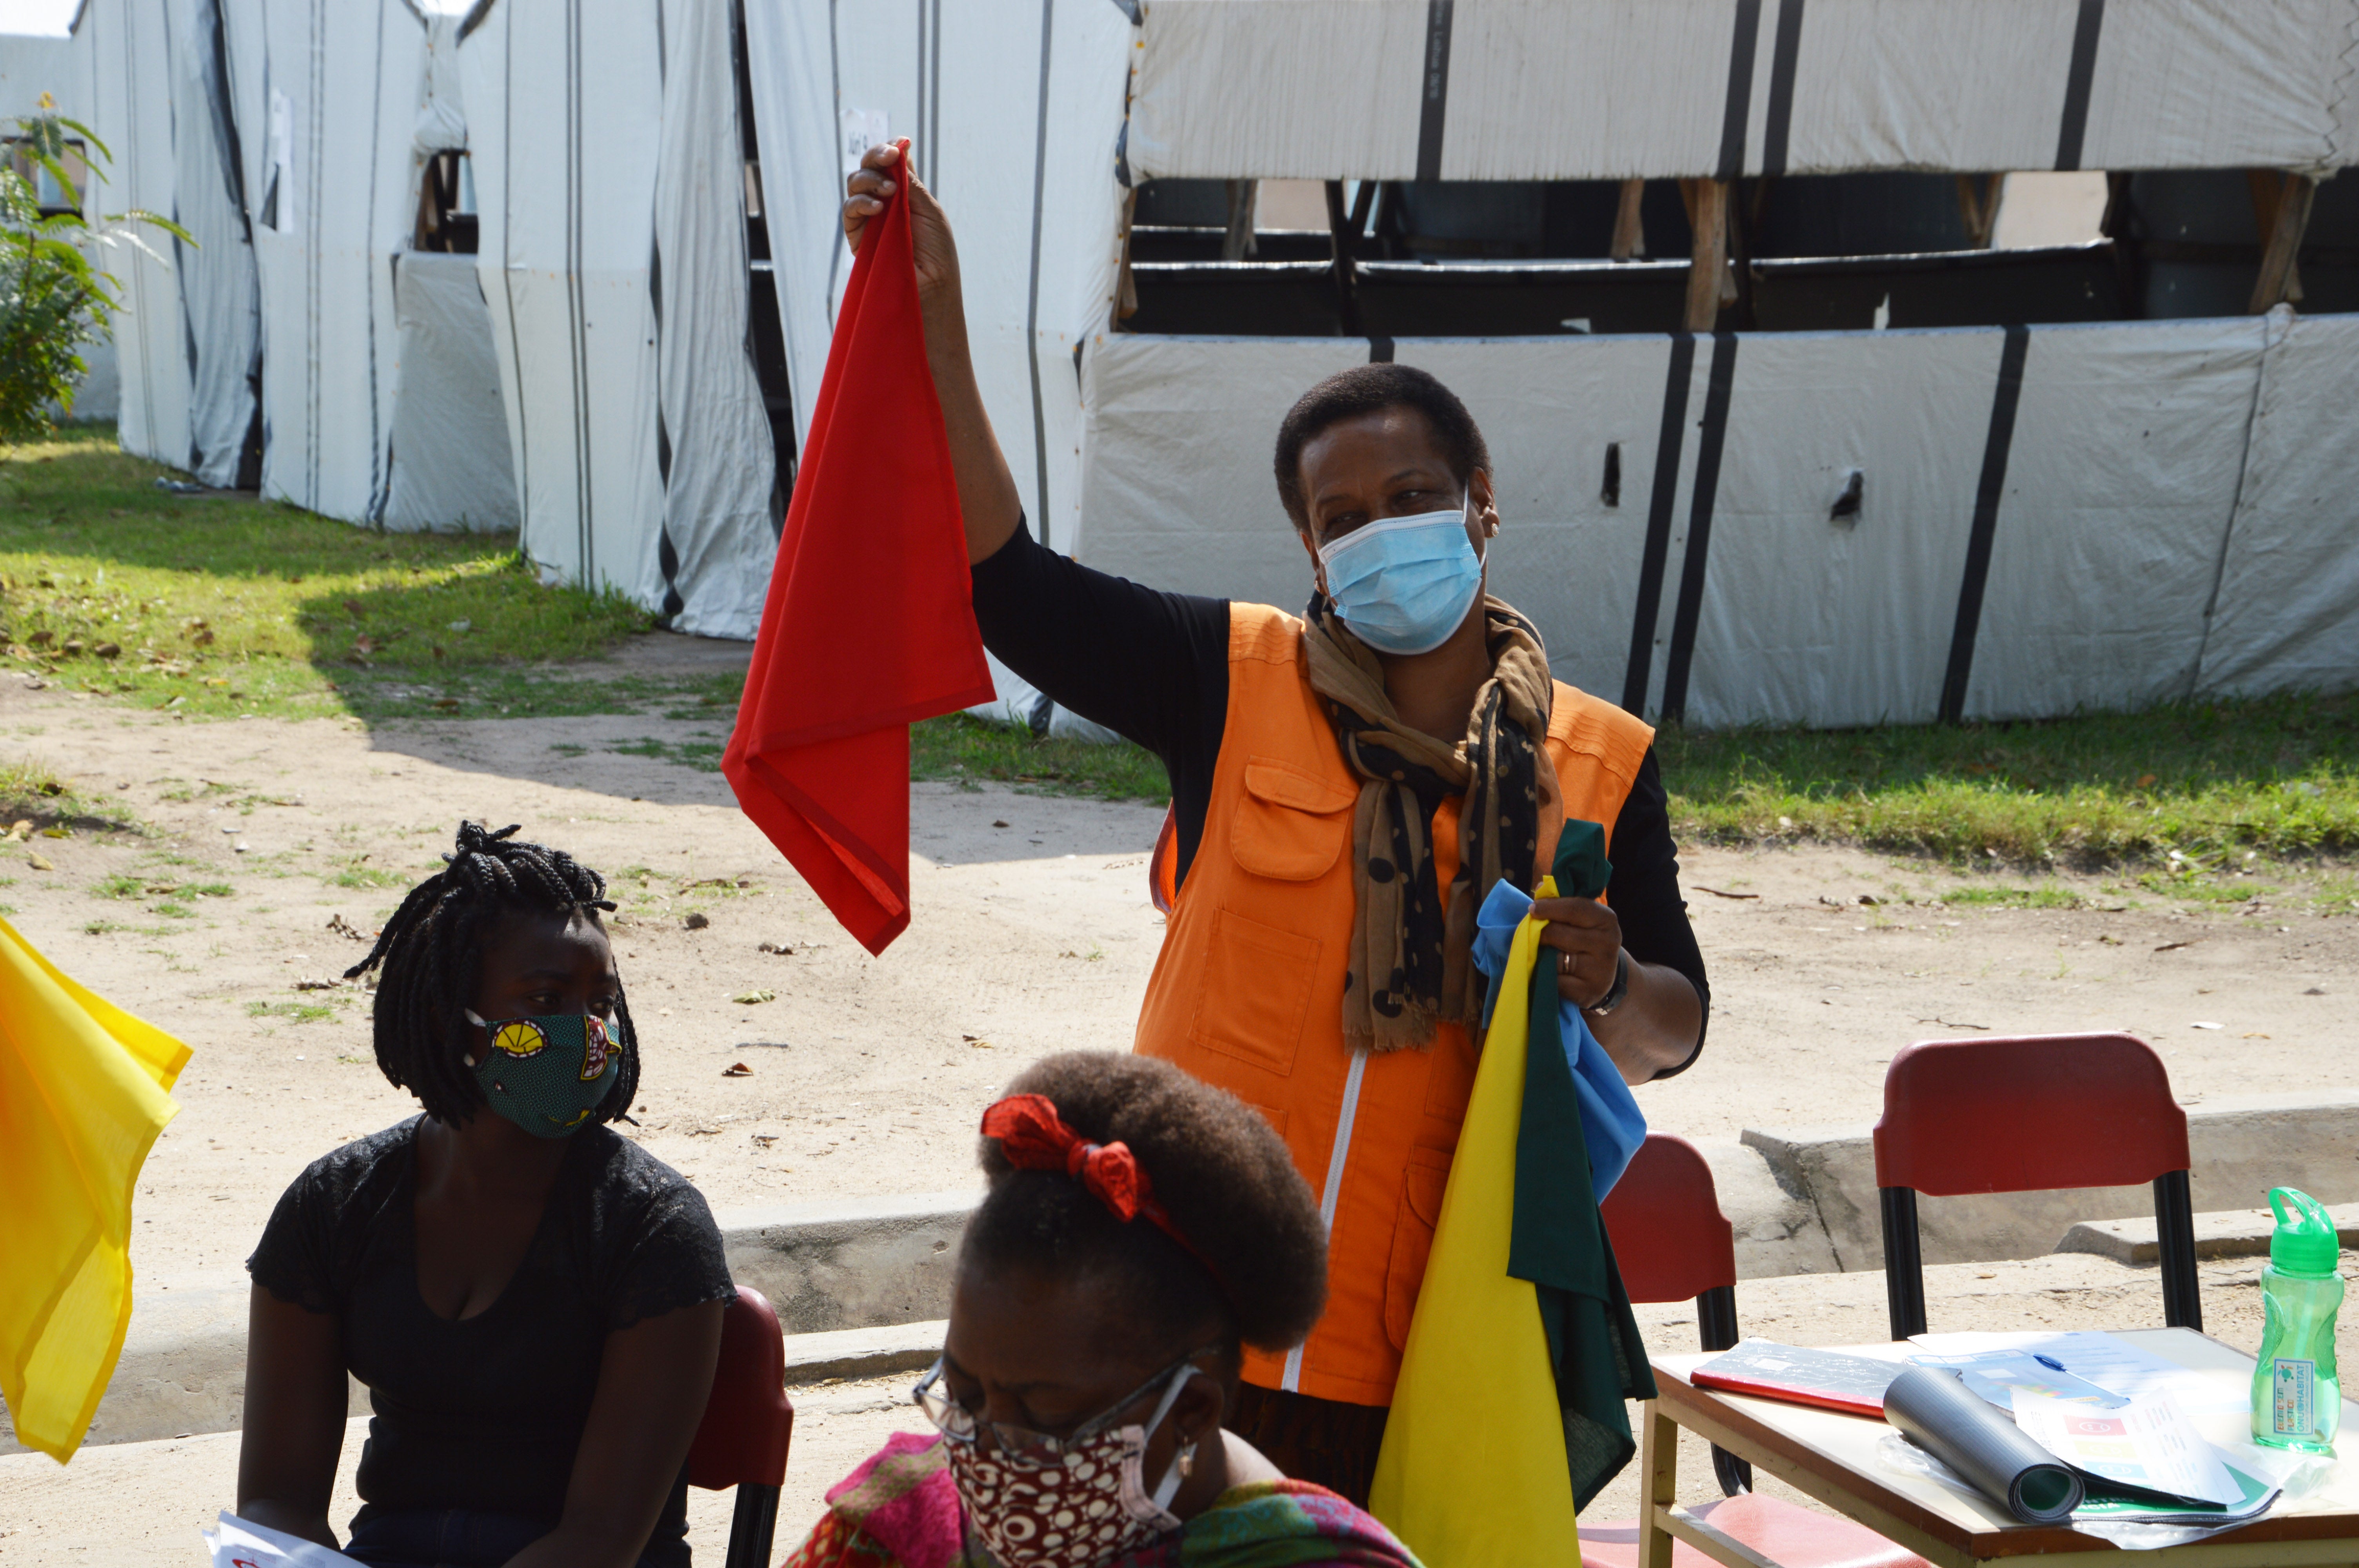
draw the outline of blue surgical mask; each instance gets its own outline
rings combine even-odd
[[[1327,591],[1343,622],[1360,640],[1379,652],[1399,655],[1421,654],[1440,646],[1462,624],[1482,588],[1483,566],[1469,539],[1462,508],[1372,522],[1319,548],[1319,557],[1326,571]]]

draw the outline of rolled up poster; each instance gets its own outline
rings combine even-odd
[[[1884,1395],[1886,1421],[2026,1524],[2064,1523],[2082,1500],[2082,1482],[2073,1472],[1984,1400],[1966,1388],[1956,1371],[1913,1366],[1895,1379]]]

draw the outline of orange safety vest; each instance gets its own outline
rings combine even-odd
[[[1301,621],[1267,606],[1231,604],[1229,705],[1201,841],[1169,914],[1168,933],[1146,994],[1135,1046],[1238,1095],[1268,1118],[1320,1204],[1329,1236],[1330,1303],[1309,1342],[1284,1357],[1247,1349],[1244,1377],[1254,1384],[1357,1404],[1389,1405],[1476,1065],[1466,1030],[1443,1024],[1430,1047],[1370,1055],[1345,1047],[1340,1011],[1356,903],[1349,847],[1361,780],[1342,756],[1326,704],[1312,689],[1300,652]],[[1653,736],[1652,729],[1622,709],[1557,682],[1546,750],[1561,788],[1566,816],[1613,827]],[[1459,800],[1444,802],[1431,824],[1437,874],[1445,889],[1457,868]]]

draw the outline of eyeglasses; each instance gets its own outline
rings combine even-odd
[[[1190,1365],[1196,1357],[1217,1346],[1206,1346],[1190,1351],[1163,1368],[1133,1391],[1061,1437],[1007,1423],[982,1421],[942,1386],[946,1368],[940,1358],[912,1391],[913,1400],[936,1427],[952,1442],[973,1445],[983,1430],[988,1429],[998,1454],[1020,1465],[1055,1464],[1067,1452],[1085,1444],[1114,1424],[1123,1412],[1169,1380],[1202,1370]]]

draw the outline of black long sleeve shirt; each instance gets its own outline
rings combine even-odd
[[[1205,825],[1228,704],[1230,600],[1156,590],[1080,564],[1038,544],[1021,524],[1005,546],[972,568],[973,605],[985,644],[1006,666],[1062,707],[1158,754],[1170,775],[1176,831],[1176,881],[1184,882]],[[1635,959],[1675,968],[1693,983],[1709,1022],[1709,992],[1705,969],[1679,886],[1676,849],[1669,829],[1667,795],[1650,746],[1614,827],[1608,900],[1621,925],[1623,945]]]

